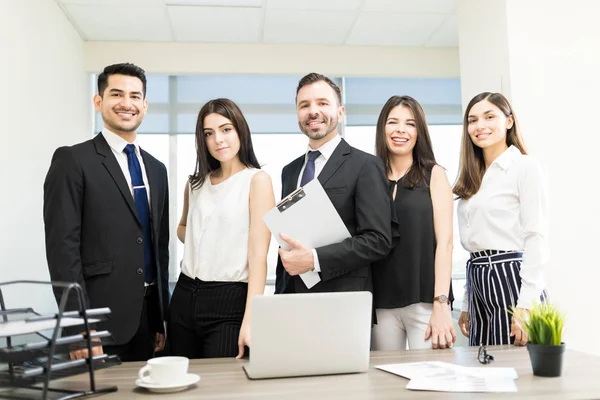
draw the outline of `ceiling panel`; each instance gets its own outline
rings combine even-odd
[[[64,9],[86,40],[142,41],[230,42],[237,43],[258,42],[295,44],[420,46],[433,47],[454,47],[458,45],[457,22],[454,14],[457,0],[56,0]]]
[[[135,5],[145,5],[149,6],[164,5],[164,0],[129,0],[125,1],[121,0],[56,0],[60,3],[67,4],[90,5],[124,5],[128,6]]]
[[[366,0],[361,10],[366,11],[397,12],[408,13],[448,13],[453,12],[456,6],[457,0]]]
[[[424,46],[427,40],[446,18],[443,14],[406,14],[374,12],[363,12],[359,17],[346,43],[352,45],[370,45],[393,46]]]
[[[277,9],[300,10],[317,10],[330,11],[353,10],[357,10],[363,0],[267,0],[266,4],[268,9]]]
[[[342,11],[334,13],[325,13],[318,11],[314,11],[298,10],[291,12],[284,10],[275,10],[267,9],[265,19],[264,38],[264,42],[277,43],[318,44],[342,44],[351,28],[355,18],[355,13],[351,11]]]
[[[65,8],[87,40],[124,41],[168,41],[172,39],[167,15],[163,6],[147,6],[121,5],[117,7],[108,5],[83,5],[69,4]]]
[[[216,7],[172,6],[168,6],[168,13],[170,17],[175,40],[180,41],[215,42],[256,42],[260,40],[262,15],[263,11],[258,8]]]
[[[168,5],[189,5],[204,6],[235,7],[261,7],[263,3],[263,0],[158,0],[163,1]]]
[[[434,33],[427,42],[426,45],[428,47],[458,47],[458,31],[457,20],[456,16],[449,16],[446,20]]]

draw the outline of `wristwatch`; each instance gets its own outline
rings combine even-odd
[[[437,296],[432,300],[442,303],[450,304],[450,302],[449,298],[445,295],[439,295],[441,296]]]

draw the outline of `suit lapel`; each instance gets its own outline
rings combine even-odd
[[[287,196],[292,192],[297,189],[299,176],[304,162],[305,155],[304,155],[293,161],[290,165],[287,176],[285,178],[285,183],[283,197]]]
[[[159,218],[158,212],[160,208],[159,206],[159,202],[161,190],[160,171],[159,167],[145,150],[140,149],[146,171],[148,181],[147,183],[150,189],[150,207],[154,233],[157,234],[157,230]]]
[[[327,182],[335,173],[341,166],[346,160],[346,156],[351,153],[351,147],[343,138],[336,148],[318,176],[318,179],[323,187]]]
[[[98,133],[94,139],[95,146],[98,154],[102,155],[104,158],[103,164],[113,179],[116,184],[137,221],[141,224],[137,215],[137,211],[132,194],[125,178],[123,172],[109,146],[101,133]]]

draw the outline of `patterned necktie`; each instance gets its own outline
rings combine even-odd
[[[128,158],[128,165],[132,183],[135,204],[143,230],[144,260],[145,282],[150,283],[154,281],[154,272],[153,253],[151,243],[151,225],[150,214],[147,191],[143,179],[141,167],[135,151],[135,146],[129,143],[124,150]]]
[[[300,186],[303,186],[315,178],[315,160],[322,154],[318,151],[309,151],[308,158],[302,177],[301,181]]]

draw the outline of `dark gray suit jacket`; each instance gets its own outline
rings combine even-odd
[[[54,154],[44,185],[44,214],[47,260],[52,281],[77,282],[84,288],[86,301],[90,308],[110,307],[112,314],[110,320],[97,324],[97,329],[106,329],[112,333],[117,344],[127,343],[137,331],[142,311],[144,296],[144,276],[143,233],[131,191],[116,159],[102,133],[90,140],[70,147],[60,147]],[[169,299],[168,282],[169,205],[167,174],[165,165],[141,149],[150,188],[150,199],[153,246],[155,256],[159,297],[159,309],[151,311],[160,314],[160,321],[164,321]],[[77,303],[74,296],[70,296],[66,309],[77,309]],[[56,298],[59,303],[61,292],[55,291]],[[162,333],[163,323],[155,329]]]
[[[341,242],[316,249],[321,270],[320,274],[322,281],[309,290],[298,276],[293,277],[288,274],[278,257],[275,293],[327,292],[372,290],[371,264],[385,257],[390,251],[392,244],[392,201],[382,161],[374,156],[353,148],[343,138],[317,178],[320,182],[352,237]],[[298,178],[305,159],[304,155],[289,163],[282,171],[282,198],[288,195],[297,188]]]

